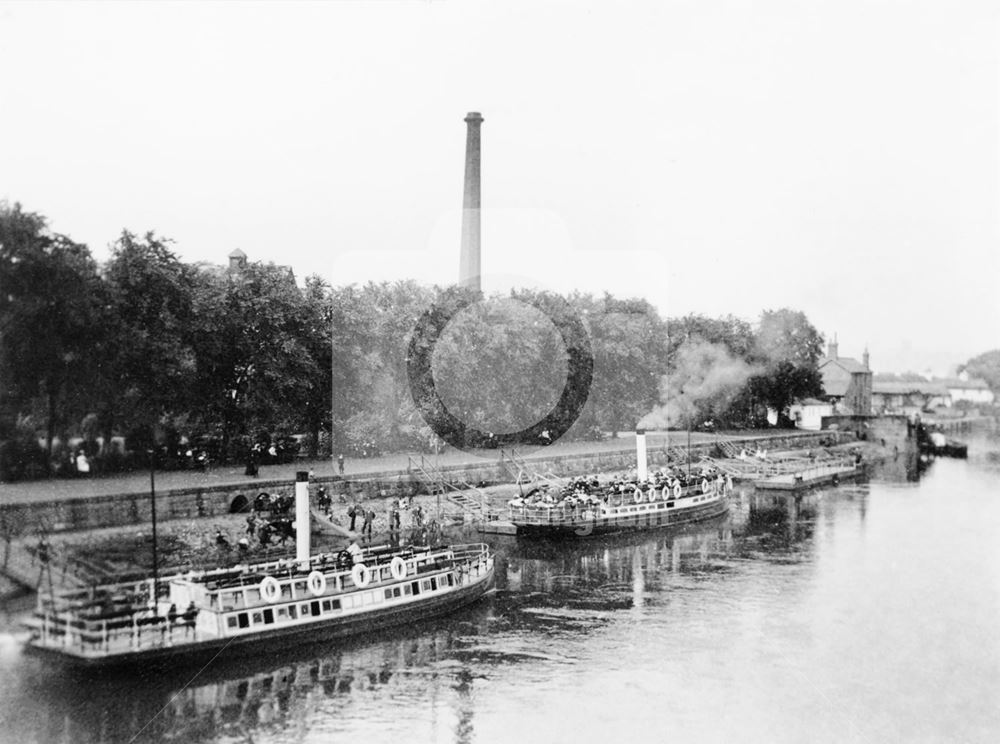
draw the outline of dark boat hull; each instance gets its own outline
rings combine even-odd
[[[349,637],[445,615],[481,599],[493,584],[494,574],[492,568],[488,576],[454,591],[429,598],[415,607],[411,604],[394,606],[347,617],[338,617],[297,627],[293,626],[262,631],[257,633],[210,640],[105,657],[84,657],[65,654],[60,651],[29,643],[25,648],[28,653],[53,659],[80,669],[122,669],[148,665],[156,666],[201,660],[208,662],[225,653],[234,655],[266,645],[269,650],[311,642]]]
[[[514,522],[518,536],[556,538],[585,538],[591,536],[660,529],[684,525],[721,516],[729,510],[726,498],[701,505],[687,508],[682,511],[672,512],[661,510],[654,512],[615,515],[607,517],[599,516],[589,520],[583,519],[573,521],[546,524]]]

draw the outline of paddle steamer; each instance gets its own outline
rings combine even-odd
[[[67,592],[40,592],[36,610],[28,623],[31,633],[27,648],[32,652],[58,658],[83,667],[136,665],[157,659],[198,656],[212,658],[228,647],[255,644],[284,644],[364,632],[447,613],[481,598],[493,582],[494,556],[485,544],[367,549],[310,555],[308,529],[297,530],[297,558],[118,583]],[[308,525],[309,515],[307,474],[301,473],[296,484],[296,512],[298,523]]]
[[[683,486],[676,481],[620,483],[603,489],[599,494],[577,492],[559,499],[515,499],[509,502],[509,519],[515,525],[518,535],[560,537],[585,537],[593,535],[668,527],[709,519],[724,514],[728,509],[727,494],[732,488],[732,480],[725,475],[711,478],[705,477],[695,484]]]

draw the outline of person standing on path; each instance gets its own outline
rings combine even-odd
[[[338,469],[339,475],[343,475],[345,471],[345,459],[342,453],[337,456]]]
[[[373,523],[375,519],[375,512],[372,510],[367,510],[364,514],[364,520],[362,528],[362,534],[370,540],[372,536],[373,527]]]
[[[348,508],[347,513],[350,518],[350,522],[349,531],[355,531],[358,508],[356,504],[352,503]]]

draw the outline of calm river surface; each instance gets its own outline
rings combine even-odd
[[[1000,742],[1000,440],[972,439],[969,461],[937,460],[917,482],[908,481],[902,461],[874,475],[871,482],[813,493],[799,504],[737,491],[728,518],[687,531],[558,544],[498,539],[497,589],[487,600],[455,616],[347,643],[306,646],[290,652],[220,662],[162,677],[78,678],[20,653],[18,623],[24,609],[8,608],[0,629],[0,741],[19,742],[537,742]]]

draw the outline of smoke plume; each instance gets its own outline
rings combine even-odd
[[[674,362],[674,370],[663,377],[660,383],[660,398],[663,404],[642,418],[638,424],[639,428],[660,429],[673,427],[684,428],[691,422],[695,425],[702,423],[695,418],[707,410],[720,413],[730,405],[750,377],[759,371],[743,360],[732,356],[725,345],[701,341],[684,344],[677,352]]]

